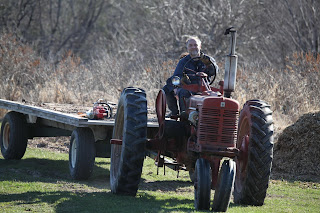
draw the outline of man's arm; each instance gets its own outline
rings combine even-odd
[[[177,76],[181,78],[183,77],[183,71],[185,64],[185,58],[182,58],[178,63],[178,65],[177,65],[175,70],[173,76]]]
[[[179,76],[180,78],[180,80],[183,76],[183,70],[185,63],[183,59],[180,59],[180,60],[177,65],[173,75],[169,78],[167,79],[166,84],[168,86],[166,86],[169,92],[173,91],[175,87],[172,84],[172,77],[175,76]]]

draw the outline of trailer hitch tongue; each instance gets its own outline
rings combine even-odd
[[[110,144],[122,145],[122,140],[120,139],[111,139],[110,142]]]

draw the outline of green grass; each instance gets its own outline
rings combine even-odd
[[[116,196],[110,192],[109,179],[109,172],[110,160],[103,158],[97,158],[95,165],[93,176],[87,181],[75,181],[70,178],[68,166],[68,155],[64,153],[51,152],[40,149],[32,149],[28,148],[26,153],[22,160],[4,160],[2,156],[0,158],[0,212],[194,212],[193,197],[193,187],[191,183],[187,172],[181,171],[177,179],[177,173],[167,168],[165,177],[163,174],[163,168],[159,168],[159,175],[156,174],[157,170],[152,159],[147,158],[144,165],[142,179],[138,193],[136,197],[122,196]],[[232,200],[228,212],[319,212],[320,204],[320,183],[280,180],[271,180],[264,206],[259,207],[235,205]]]

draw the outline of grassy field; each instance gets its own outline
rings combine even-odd
[[[138,193],[136,197],[120,196],[113,195],[110,191],[109,180],[109,173],[110,159],[98,158],[96,160],[93,176],[87,181],[75,181],[70,178],[68,167],[68,154],[64,153],[53,152],[41,149],[28,148],[26,153],[22,160],[16,161],[7,161],[0,157],[0,212],[194,212],[193,199],[193,186],[189,179],[188,173],[181,171],[177,179],[177,173],[169,169],[166,169],[166,176],[163,175],[163,168],[160,168],[158,176],[153,160],[147,158],[144,165],[142,179]],[[280,180],[271,180],[265,204],[261,207],[243,206],[235,205],[232,200],[228,212],[319,212],[320,204],[320,183]]]

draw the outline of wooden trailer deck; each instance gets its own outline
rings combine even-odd
[[[23,102],[19,102],[0,99],[0,109],[4,109],[9,111],[2,121],[1,130],[1,153],[5,159],[21,159],[26,151],[28,140],[38,137],[49,137],[70,136],[69,161],[69,167],[72,178],[77,179],[88,179],[92,172],[95,157],[111,157],[111,146],[110,141],[113,134],[113,128],[115,124],[115,119],[94,120],[83,116],[89,110],[93,108],[76,105],[66,104],[60,104]],[[154,134],[158,129],[158,123],[153,112],[147,122],[147,130],[148,134]]]
[[[95,120],[82,117],[76,113],[79,112],[85,113],[88,110],[93,108],[91,107],[85,107],[77,105],[59,104],[52,104],[48,103],[42,104],[37,104],[25,102],[19,102],[0,99],[0,107],[7,110],[14,111],[27,115],[28,123],[35,123],[38,118],[41,118],[43,124],[45,118],[45,124],[56,127],[64,129],[72,130],[76,127],[104,126],[108,126],[113,127],[115,120],[113,119]],[[158,126],[156,119],[150,118],[147,124],[149,128],[157,128]],[[64,111],[70,112],[71,113],[62,112]]]

